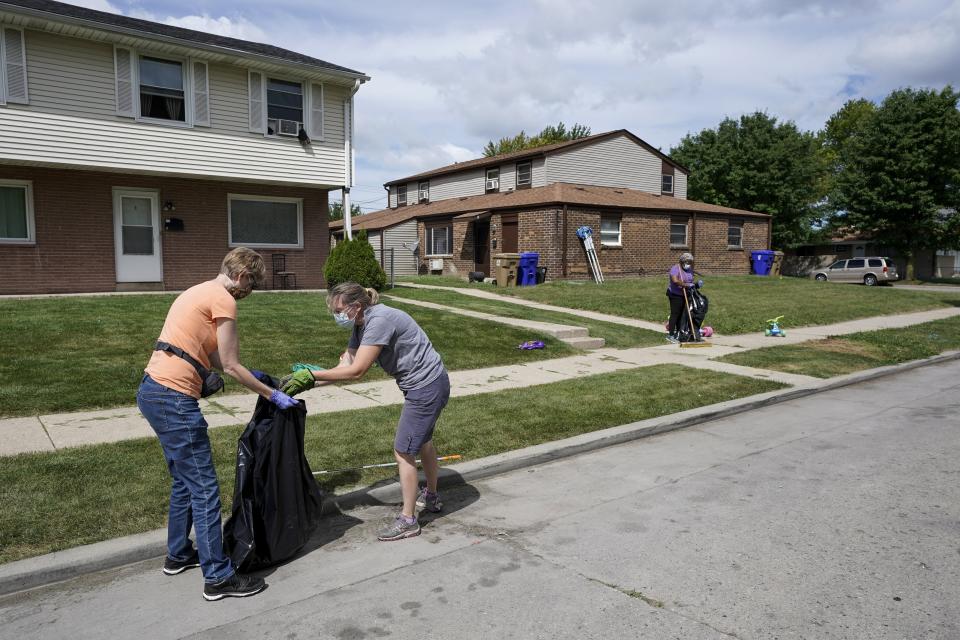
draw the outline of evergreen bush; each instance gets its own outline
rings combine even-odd
[[[324,267],[324,276],[329,289],[343,282],[355,282],[365,287],[370,287],[380,291],[386,286],[386,275],[376,258],[372,245],[367,241],[366,232],[362,230],[357,232],[352,240],[345,239],[339,242],[330,253]]]

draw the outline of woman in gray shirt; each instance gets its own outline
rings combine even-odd
[[[443,507],[437,492],[438,456],[431,440],[436,423],[449,398],[450,386],[448,375],[441,359],[424,332],[409,315],[402,311],[378,303],[379,297],[376,291],[353,283],[341,283],[328,292],[327,304],[338,326],[351,330],[351,336],[338,368],[321,371],[300,370],[295,373],[283,388],[284,393],[295,395],[318,384],[361,378],[375,362],[387,373],[394,377],[405,399],[394,442],[394,454],[398,464],[404,506],[394,522],[378,533],[378,539],[384,541],[398,540],[419,535],[421,531],[416,515],[416,507],[438,513]],[[421,455],[427,485],[418,491],[416,454]]]

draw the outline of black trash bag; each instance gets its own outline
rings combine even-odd
[[[236,480],[231,516],[224,528],[224,546],[236,569],[246,571],[262,568],[287,560],[297,553],[309,539],[320,521],[323,496],[304,454],[304,443],[306,408],[303,402],[291,409],[281,410],[268,400],[260,397],[252,419],[238,441]]]
[[[700,292],[699,288],[691,288],[687,290],[687,309],[684,310],[677,325],[677,339],[681,342],[699,341],[701,337],[700,329],[705,319],[708,307],[708,299]],[[693,327],[690,326],[690,320],[691,316],[693,321]]]

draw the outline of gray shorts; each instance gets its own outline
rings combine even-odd
[[[404,392],[405,399],[400,419],[397,428],[394,446],[396,452],[413,455],[419,453],[422,446],[431,441],[436,423],[443,409],[449,400],[450,386],[448,374],[445,370],[438,378],[421,388]]]

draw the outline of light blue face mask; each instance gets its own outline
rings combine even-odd
[[[332,314],[336,323],[340,328],[347,329],[353,329],[355,322],[355,318],[353,319],[350,318],[347,313],[347,309],[341,310],[341,312]]]

